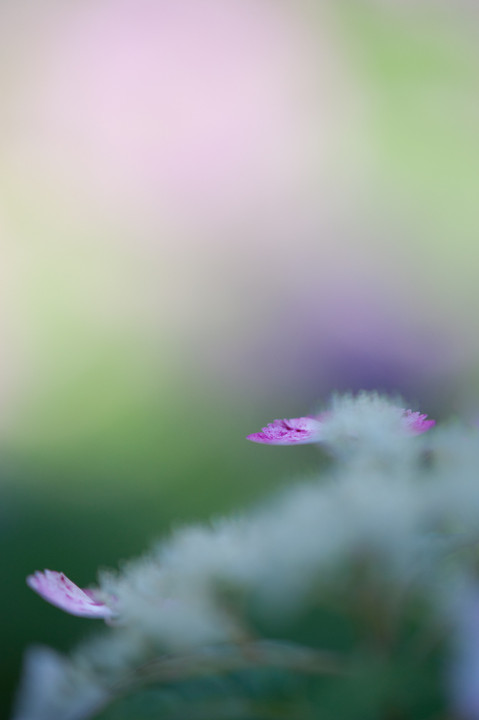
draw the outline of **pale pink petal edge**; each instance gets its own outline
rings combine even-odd
[[[84,590],[80,588],[61,572],[46,570],[42,572],[38,571],[26,578],[27,585],[41,596],[46,601],[70,614],[80,617],[110,619],[115,615],[114,611],[106,604],[96,599],[95,590]]]
[[[421,412],[409,410],[404,410],[402,418],[404,428],[410,435],[418,435],[428,431],[430,429],[436,425],[436,421],[428,418],[427,414],[421,414]]]

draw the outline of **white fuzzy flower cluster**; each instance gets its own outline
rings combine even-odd
[[[200,673],[205,666],[211,672],[256,662],[287,665],[301,648],[264,645],[265,640],[283,641],[280,632],[273,638],[258,637],[257,623],[274,621],[276,629],[289,622],[340,585],[351,568],[369,566],[381,582],[395,588],[396,598],[414,588],[427,597],[434,612],[444,617],[454,581],[459,589],[471,571],[470,555],[460,551],[479,541],[479,430],[456,425],[427,432],[404,433],[404,418],[427,422],[380,395],[365,394],[335,398],[330,408],[321,414],[321,442],[332,456],[330,467],[313,480],[294,483],[267,504],[245,515],[215,522],[209,526],[183,528],[144,557],[124,566],[120,573],[103,574],[94,601],[114,609],[114,618],[102,635],[81,645],[67,660],[42,649],[30,654],[14,720],[78,720],[91,717],[115,695],[130,692],[149,682],[167,683]]]

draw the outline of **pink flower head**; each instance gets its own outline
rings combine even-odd
[[[93,590],[81,589],[63,574],[55,571],[47,570],[43,572],[36,571],[35,574],[27,577],[27,585],[40,595],[44,599],[52,604],[73,615],[84,617],[109,619],[115,615],[114,611],[106,604],[97,599],[97,593]]]
[[[335,412],[324,412],[319,415],[290,419],[276,420],[264,427],[261,432],[248,435],[247,439],[259,443],[275,445],[290,445],[315,443],[323,441],[323,427],[326,421],[335,417]],[[435,421],[426,419],[428,415],[399,408],[395,408],[399,415],[400,423],[400,429],[407,435],[418,435],[425,432],[435,425]]]
[[[406,433],[412,435],[418,435],[424,433],[435,425],[437,421],[433,420],[427,419],[427,414],[422,414],[419,412],[414,412],[408,409],[403,411],[401,419],[402,426]]]
[[[321,427],[320,418],[308,417],[299,418],[276,420],[263,428],[261,432],[252,434],[246,437],[253,442],[276,445],[285,445],[306,444],[320,441]]]

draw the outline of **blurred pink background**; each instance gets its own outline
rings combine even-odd
[[[2,361],[3,433],[17,435],[45,431],[56,396],[103,363],[119,373],[134,394],[138,375],[154,387],[208,384],[213,394],[254,404],[259,397],[317,399],[337,388],[377,387],[411,393],[414,399],[460,406],[475,374],[479,346],[475,327],[477,240],[478,118],[476,14],[464,6],[383,2],[329,3],[217,0],[60,2],[43,0],[39,3],[4,1],[1,11],[1,185]],[[110,381],[105,373],[95,392],[101,397]],[[61,421],[76,423],[74,408]]]

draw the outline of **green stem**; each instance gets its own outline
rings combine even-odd
[[[108,705],[149,684],[167,684],[195,678],[222,674],[260,667],[280,668],[296,672],[315,675],[344,675],[349,674],[344,661],[334,654],[290,643],[270,640],[245,641],[238,644],[227,644],[202,647],[196,651],[181,655],[165,655],[150,661],[136,668],[133,673],[114,686],[109,688],[110,695],[109,700],[100,704],[90,717],[105,709]]]
[[[166,656],[153,660],[137,669],[135,673],[136,678],[141,681],[173,682],[187,678],[224,673],[257,667],[266,667],[282,668],[310,674],[319,674],[332,675],[345,674],[344,662],[340,661],[336,655],[291,643],[263,640],[261,641],[244,642],[239,645],[219,645],[204,647],[193,653],[179,656]]]

